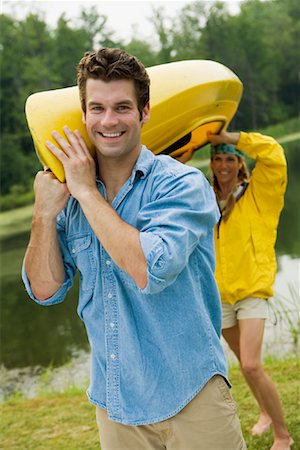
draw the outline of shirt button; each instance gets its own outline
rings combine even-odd
[[[110,323],[110,327],[113,329],[115,326],[116,325],[112,322]]]
[[[113,361],[114,360],[117,358],[115,354],[113,353],[111,353],[110,357]]]
[[[106,260],[106,265],[109,266],[110,266],[111,262],[110,260]]]
[[[113,296],[112,293],[109,292],[107,296],[110,300]]]
[[[72,251],[73,254],[77,251],[73,248]]]

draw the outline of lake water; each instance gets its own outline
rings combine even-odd
[[[1,266],[1,324],[0,399],[17,390],[23,391],[28,396],[34,396],[42,372],[50,366],[55,369],[51,371],[51,379],[47,378],[47,387],[55,386],[56,390],[72,384],[85,385],[89,374],[89,348],[83,324],[76,313],[78,290],[78,282],[64,302],[53,307],[42,307],[29,300],[20,278],[22,260],[30,233],[23,233],[5,240],[1,242],[2,251]],[[278,272],[276,277],[274,298],[270,300],[270,317],[266,324],[264,348],[265,354],[280,355],[299,351],[300,329],[299,307],[300,289],[300,242],[299,191],[300,158],[295,156],[300,152],[299,141],[294,145],[289,145],[287,156],[289,165],[289,180],[284,209],[280,222],[276,247],[278,263]],[[233,358],[224,343],[228,358]]]

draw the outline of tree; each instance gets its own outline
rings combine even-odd
[[[182,8],[181,13],[178,17],[174,19],[170,30],[172,46],[171,52],[173,60],[201,59],[205,59],[205,47],[203,44],[203,33],[205,29],[211,6],[211,2],[200,1],[189,4]]]
[[[157,53],[154,51],[149,43],[145,42],[135,38],[134,38],[124,47],[126,51],[140,59],[146,67],[149,67],[157,64],[158,56],[157,58]]]

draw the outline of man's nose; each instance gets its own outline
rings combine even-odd
[[[107,109],[102,115],[101,117],[101,121],[102,125],[107,127],[115,125],[118,123],[118,117],[116,112],[111,109]]]

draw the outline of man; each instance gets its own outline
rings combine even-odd
[[[143,65],[135,58],[120,49],[103,48],[97,52],[87,52],[78,65],[77,76],[85,125],[97,156],[96,165],[80,134],[64,128],[65,138],[53,132],[59,147],[48,142],[47,146],[62,163],[66,174],[66,184],[61,184],[47,171],[38,173],[35,182],[35,201],[31,236],[24,262],[23,277],[30,296],[38,303],[48,305],[62,301],[73,282],[75,271],[79,269],[81,281],[78,313],[85,324],[91,347],[91,381],[87,396],[96,407],[102,449],[189,449],[238,450],[245,449],[235,405],[229,393],[226,362],[220,342],[221,322],[220,300],[214,278],[213,228],[219,217],[213,192],[201,173],[166,156],[155,156],[141,144],[141,128],[149,119],[149,78]]]

